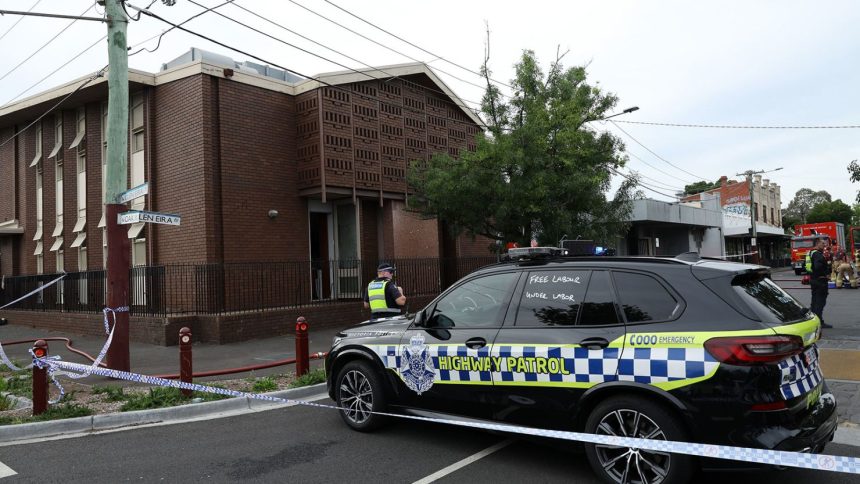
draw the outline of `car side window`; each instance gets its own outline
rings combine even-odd
[[[502,317],[501,310],[508,305],[508,297],[512,284],[516,281],[517,272],[495,274],[477,278],[464,283],[441,298],[437,303],[426,325],[433,328],[456,328],[497,327],[502,325]]]
[[[521,296],[515,326],[575,326],[589,278],[590,271],[584,270],[575,271],[535,271],[528,273]]]
[[[582,305],[580,318],[578,324],[582,326],[605,325],[612,325],[619,324],[618,314],[616,310],[609,273],[608,271],[594,271],[591,276],[586,294]]]
[[[670,319],[678,306],[678,302],[668,290],[658,281],[653,277],[643,274],[623,272],[614,272],[613,277],[618,295],[628,323],[655,321],[664,321]]]

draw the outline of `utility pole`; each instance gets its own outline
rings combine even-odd
[[[129,306],[129,285],[130,245],[125,228],[118,224],[118,216],[126,206],[116,203],[117,197],[127,189],[128,170],[127,166],[129,111],[127,33],[128,20],[121,5],[122,0],[104,0],[108,29],[108,54],[109,62],[108,81],[109,91],[108,108],[106,182],[105,198],[107,245],[107,306],[113,310]],[[107,352],[106,361],[108,368],[130,372],[129,337],[129,311],[117,311],[110,316],[115,317],[113,341]]]
[[[757,244],[757,231],[756,224],[757,208],[755,204],[755,200],[753,179],[753,175],[768,173],[773,171],[777,171],[782,169],[781,167],[771,170],[748,170],[742,173],[735,174],[738,176],[745,176],[747,180],[749,189],[750,201],[751,237],[751,260],[753,264],[760,264],[761,260]]]

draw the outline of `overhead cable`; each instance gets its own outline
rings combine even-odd
[[[643,148],[660,160],[677,169],[682,172],[687,174],[699,180],[708,181],[702,177],[692,173],[682,168],[667,160],[646,146],[617,124],[615,120],[610,120],[608,121],[632,140],[638,144]]]
[[[724,125],[702,124],[692,124],[674,123],[654,122],[619,120],[614,121],[620,123],[671,127],[700,128],[725,129],[754,129],[758,130],[775,129],[859,129],[860,125]]]
[[[15,22],[15,23],[11,26],[0,36],[0,41],[13,30],[26,16],[20,16]],[[43,0],[38,0],[25,12],[30,12]]]

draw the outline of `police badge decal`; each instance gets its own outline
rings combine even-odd
[[[425,340],[423,335],[418,334],[411,337],[409,346],[405,345],[401,347],[401,355],[399,372],[408,388],[420,395],[430,389],[433,385],[435,377],[435,372],[430,354],[429,348],[424,344]]]

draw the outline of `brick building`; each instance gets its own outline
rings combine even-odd
[[[303,79],[277,69],[193,49],[154,74],[130,69],[129,186],[150,182],[150,195],[131,201],[131,208],[181,214],[181,227],[137,224],[128,227],[133,266],[153,266],[338,260],[312,264],[307,280],[310,300],[359,292],[367,273],[348,261],[489,255],[487,240],[451,236],[437,220],[423,220],[403,209],[408,195],[406,180],[408,163],[442,152],[455,156],[474,148],[482,123],[425,64],[407,64],[318,75],[318,80]],[[32,127],[0,147],[0,274],[6,277],[32,274],[87,271],[103,267],[106,255],[103,207],[107,81],[102,77],[77,92]],[[80,85],[78,79],[38,95],[0,108],[0,143],[7,140]]]
[[[755,174],[749,182],[730,180],[725,176],[719,179],[720,186],[703,193],[719,197],[723,215],[723,234],[725,238],[725,250],[727,256],[735,256],[744,260],[744,254],[749,254],[752,250],[750,230],[752,217],[756,221],[757,245],[762,259],[765,263],[780,264],[787,246],[787,239],[781,220],[781,190],[779,185]],[[702,200],[702,194],[695,194],[681,198],[681,202],[693,202]],[[750,207],[751,198],[750,194],[752,188],[754,201]]]

